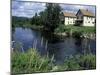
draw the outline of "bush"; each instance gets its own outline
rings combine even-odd
[[[95,69],[96,67],[96,56],[91,54],[86,54],[88,55],[81,56],[79,62],[80,66],[84,68],[85,69]]]
[[[61,33],[66,31],[66,29],[64,25],[60,25],[59,27],[55,29],[56,34],[57,33]]]
[[[95,69],[96,67],[96,59],[95,55],[91,54],[86,54],[88,55],[81,55],[78,57],[76,56],[65,61],[64,66],[67,66],[66,70],[81,70],[85,69],[86,70],[91,69]]]
[[[80,70],[81,68],[81,67],[76,60],[72,59],[70,59],[66,61],[64,65],[68,67],[66,69],[67,71],[76,70]]]

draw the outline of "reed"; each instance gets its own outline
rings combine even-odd
[[[50,59],[48,55],[46,56],[42,56],[38,53],[36,49],[30,48],[32,49],[30,49],[26,52],[22,53],[24,52],[15,51],[17,52],[12,52],[11,63],[12,63],[11,66],[12,74],[21,74],[30,73],[45,72],[50,72],[61,71],[65,71],[78,70],[95,69],[96,67],[96,56],[92,54],[81,55],[71,56],[71,58],[69,58],[65,59],[64,63],[60,65],[55,64],[53,63],[54,61],[54,54]]]
[[[52,62],[53,58],[52,61],[50,58],[43,56],[45,57],[41,57],[40,54],[34,49],[32,48],[28,50],[29,51],[24,53],[22,52],[13,52],[12,55],[12,60],[11,58],[12,66],[11,64],[12,69],[12,73],[15,74],[29,73],[42,72],[49,72],[50,70],[51,68],[52,70]]]

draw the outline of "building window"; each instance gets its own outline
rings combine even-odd
[[[91,21],[87,22],[90,23],[90,22]]]
[[[95,24],[95,22],[91,22],[94,24]]]
[[[87,17],[87,19],[90,19],[90,17]]]

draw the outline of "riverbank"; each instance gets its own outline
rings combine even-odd
[[[68,36],[79,37],[83,38],[96,39],[96,28],[95,27],[87,26],[76,26],[70,25],[64,26],[66,25],[61,25],[55,29],[54,33],[55,35],[64,36]],[[31,24],[29,28],[37,30],[45,30],[43,26],[42,25],[40,26],[32,25]]]
[[[70,36],[81,37],[86,38],[95,39],[96,37],[96,28],[95,27],[91,27],[83,26],[85,27],[81,26],[74,26],[70,25],[64,26],[66,25],[62,25],[57,28],[55,30],[54,34],[55,34],[63,36]]]
[[[41,26],[31,25],[29,28],[37,30],[43,30],[43,26]]]
[[[34,49],[32,48],[30,49],[26,52],[24,53],[16,51],[17,52],[12,52],[12,59],[11,57],[12,66],[11,64],[12,74],[17,74],[30,73],[45,72],[50,72],[61,71],[65,71],[80,70],[95,69],[96,67],[96,56],[92,54],[88,54],[82,55],[71,56],[71,57],[66,59],[64,63],[64,64],[59,65],[55,65],[54,62],[54,56],[51,57],[53,58],[49,58],[47,54],[47,56],[43,56],[41,57],[39,53]]]

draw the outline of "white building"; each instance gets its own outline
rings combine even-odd
[[[63,12],[63,17],[64,15],[63,20],[65,25],[72,25],[85,26],[95,26],[95,20],[96,22],[95,15],[93,13],[87,10],[81,9],[79,9],[76,15],[73,13]]]
[[[63,12],[64,20],[64,24],[67,25],[74,25],[77,18],[75,14],[66,12]]]
[[[88,10],[79,9],[76,15],[77,17],[76,23],[77,25],[86,26],[95,26],[95,15],[91,12]]]

